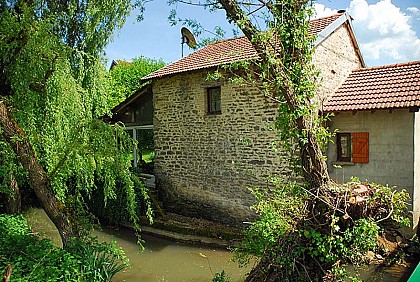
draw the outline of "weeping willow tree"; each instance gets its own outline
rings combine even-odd
[[[79,0],[44,0],[12,1],[0,0],[0,126],[2,155],[6,155],[16,165],[10,166],[10,162],[0,161],[2,178],[20,172],[26,176],[40,203],[59,231],[65,247],[69,237],[82,235],[84,230],[81,218],[87,214],[86,201],[94,189],[103,188],[106,201],[115,197],[114,188],[117,182],[123,184],[126,192],[131,219],[136,221],[133,179],[129,170],[131,157],[128,148],[133,146],[120,127],[107,125],[99,118],[110,111],[107,104],[108,82],[107,75],[101,60],[102,50],[109,41],[116,29],[122,26],[126,17],[135,5],[128,0],[99,1]],[[17,196],[19,187],[15,184],[13,194],[9,189],[8,193]]]

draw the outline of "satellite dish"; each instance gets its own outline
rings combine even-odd
[[[183,46],[185,42],[190,48],[196,48],[197,46],[197,44],[193,34],[186,28],[184,27],[182,27],[181,31],[182,39],[182,43],[181,41],[182,47],[182,58],[183,56]]]

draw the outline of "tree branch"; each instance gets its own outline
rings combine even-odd
[[[11,277],[12,271],[12,267],[9,263],[6,268],[5,274],[4,274],[3,278],[3,282],[9,282],[9,281]]]

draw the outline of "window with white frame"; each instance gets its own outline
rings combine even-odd
[[[147,125],[145,126],[136,126],[126,127],[126,129],[129,133],[132,138],[137,141],[137,145],[133,149],[133,167],[140,167],[140,168],[153,162],[155,153],[154,151],[153,130],[153,125]]]

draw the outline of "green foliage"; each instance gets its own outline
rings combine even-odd
[[[145,130],[137,130],[137,138],[136,136],[138,143],[137,148],[139,149],[139,153],[142,155],[142,159],[147,163],[151,162],[154,158],[154,141],[153,134],[154,134],[152,129],[147,129]]]
[[[114,241],[110,243],[99,243],[96,238],[90,237],[83,239],[77,239],[69,243],[67,250],[71,250],[71,254],[79,258],[77,259],[83,260],[83,264],[79,265],[84,281],[111,281],[112,277],[129,266],[129,262],[125,255],[124,251],[116,246]]]
[[[299,234],[303,235],[302,242],[306,242],[305,246],[301,248],[303,253],[310,255],[314,259],[325,265],[329,265],[330,269],[326,277],[330,276],[329,278],[334,281],[339,281],[349,279],[352,281],[359,281],[357,278],[351,277],[343,266],[349,263],[356,265],[361,265],[368,262],[366,255],[368,251],[375,252],[378,248],[379,225],[371,219],[362,218],[356,221],[353,225],[342,232],[337,224],[339,218],[335,218],[332,228],[333,232],[329,234],[323,234],[318,230],[313,229],[307,230]]]
[[[373,196],[370,200],[369,204],[374,207],[378,211],[373,218],[376,220],[381,220],[385,218],[390,215],[389,219],[394,221],[401,226],[410,226],[410,220],[407,215],[407,203],[410,198],[408,192],[404,189],[400,191],[396,191],[396,187],[389,187],[374,183],[369,183],[377,190]]]
[[[301,161],[296,153],[297,148],[303,148],[310,142],[308,135],[313,135],[320,146],[325,149],[328,141],[332,138],[324,124],[327,119],[318,115],[318,104],[315,96],[319,81],[319,72],[315,67],[312,61],[315,37],[310,34],[310,27],[308,19],[313,15],[312,2],[305,3],[292,0],[287,0],[277,4],[275,8],[271,10],[273,18],[269,23],[270,31],[261,35],[257,40],[262,40],[269,43],[278,40],[282,43],[281,55],[272,56],[266,65],[261,65],[263,84],[266,92],[275,96],[279,103],[277,119],[275,125],[278,131],[283,148],[289,152],[291,163],[299,172],[302,167]],[[307,124],[300,125],[305,119]],[[276,78],[272,75],[282,75]],[[292,98],[286,92],[292,93]]]
[[[116,197],[112,199],[109,199],[105,205],[104,199],[105,195],[101,190],[94,192],[89,203],[90,210],[96,215],[109,221],[109,223],[117,225],[125,223],[126,224],[132,222],[130,204],[131,202],[144,203],[142,204],[136,205],[135,212],[136,215],[146,215],[152,223],[152,213],[149,194],[147,189],[142,181],[140,181],[138,177],[133,175],[132,180],[134,184],[133,190],[134,198],[129,200],[127,199],[132,197],[132,192],[128,193],[121,181],[117,181],[115,191]]]
[[[90,196],[92,192],[99,189],[103,191],[105,204],[109,199],[116,199],[115,185],[119,181],[127,194],[126,202],[131,221],[137,220],[134,186],[130,170],[131,164],[133,142],[119,125],[112,126],[101,121],[101,117],[110,111],[108,95],[110,86],[107,72],[101,61],[100,52],[113,35],[115,28],[121,26],[132,5],[128,0],[116,0],[105,5],[102,1],[87,1],[81,3],[79,8],[73,1],[56,3],[52,1],[37,1],[9,1],[0,12],[0,68],[10,92],[0,94],[0,98],[5,101],[15,120],[24,131],[25,136],[32,146],[39,161],[47,173],[50,184],[58,199],[74,216],[87,214],[85,202]],[[9,159],[17,159],[8,149]],[[9,166],[8,171],[19,169],[17,164],[15,169]]]
[[[291,185],[279,184],[278,190],[265,192],[260,190],[252,191],[259,202],[253,207],[261,217],[245,231],[243,242],[237,247],[235,256],[242,264],[247,263],[254,256],[281,270],[277,277],[283,281],[304,281],[308,279],[304,276],[300,276],[299,272],[311,270],[326,279],[358,279],[349,277],[344,267],[347,263],[358,265],[368,262],[367,251],[378,252],[378,238],[388,224],[403,226],[408,223],[408,210],[407,206],[408,194],[405,190],[397,191],[390,187],[372,183],[361,183],[357,179],[353,180],[341,187],[332,187],[337,200],[337,206],[332,215],[328,215],[325,202],[320,206],[305,208],[307,196],[301,193],[302,189],[298,184]],[[366,193],[368,199],[356,204],[351,204],[349,199],[352,195],[353,188],[364,184],[368,189]],[[312,220],[315,212],[324,213],[324,217],[318,220]],[[328,272],[324,273],[319,272],[319,264]],[[339,210],[346,210],[347,214],[343,215]]]
[[[212,281],[213,282],[230,282],[231,280],[229,276],[229,274],[228,276],[224,270],[223,269],[220,273],[216,273],[213,278]]]
[[[26,174],[8,143],[4,142],[0,136],[0,193],[10,193],[10,175],[12,174],[18,182],[18,185],[21,187],[27,184],[27,179]]]
[[[36,235],[32,234],[30,228],[22,215],[13,216],[0,214],[0,252],[0,269],[4,269],[6,265],[11,264],[13,268],[12,277],[12,281],[81,281],[110,281],[114,275],[128,266],[128,261],[122,250],[117,248],[114,243],[100,243],[94,238],[87,238],[85,241],[81,240],[74,240],[69,244],[69,248],[65,250],[57,247],[49,240],[45,239],[40,240]]]
[[[165,66],[165,63],[162,59],[158,60],[145,57],[141,56],[133,59],[132,62],[117,61],[119,63],[110,70],[110,76],[111,92],[109,98],[110,99],[109,103],[111,107],[114,107],[123,101],[129,96],[142,87],[141,78],[152,72]]]
[[[244,238],[239,247],[235,249],[235,258],[239,261],[241,265],[245,265],[249,262],[250,254],[260,257],[269,250],[275,248],[279,239],[293,229],[296,221],[301,217],[300,211],[303,209],[306,196],[295,182],[289,183],[285,183],[278,179],[277,187],[273,189],[267,189],[257,188],[251,189],[252,194],[256,197],[258,203],[251,207],[253,208],[260,218],[244,231]]]
[[[346,229],[343,233],[335,222],[332,227],[333,232],[329,234],[324,234],[315,229],[311,229],[303,231],[303,237],[309,241],[305,247],[305,252],[322,263],[333,263],[339,260],[343,263],[349,262],[355,264],[362,264],[365,256],[368,250],[374,251],[377,247],[377,240],[379,231],[379,227],[372,219],[358,219],[352,227]]]

